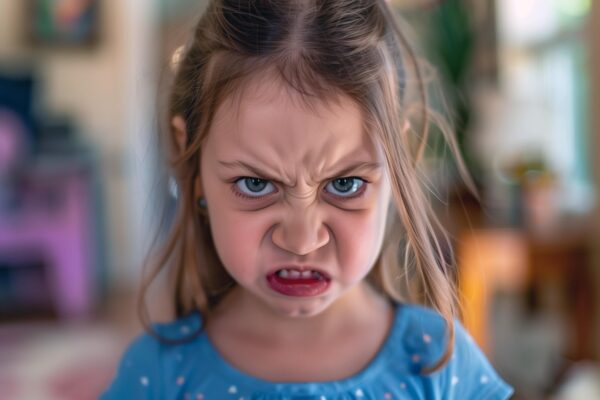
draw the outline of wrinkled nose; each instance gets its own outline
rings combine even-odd
[[[273,243],[282,249],[298,255],[305,255],[315,251],[324,246],[330,241],[330,233],[328,227],[323,223],[323,219],[315,206],[311,207],[297,207],[287,210],[280,223],[275,226],[272,232],[272,239]]]

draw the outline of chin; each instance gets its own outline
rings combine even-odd
[[[330,306],[330,301],[319,299],[319,300],[308,302],[304,302],[292,301],[287,304],[283,304],[271,305],[279,315],[289,318],[308,318],[316,316],[320,314]]]

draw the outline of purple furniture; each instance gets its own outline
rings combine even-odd
[[[92,309],[102,282],[97,281],[102,254],[98,250],[101,237],[98,188],[95,172],[95,158],[90,149],[78,142],[70,124],[50,125],[48,115],[39,121],[35,116],[32,105],[36,96],[34,73],[4,74],[0,71],[0,317],[22,316],[34,305],[40,305],[62,318],[73,319],[86,317]]]
[[[35,165],[30,167],[20,183],[18,193],[19,198],[12,210],[0,210],[0,257],[25,260],[30,256],[41,260],[45,266],[47,279],[54,309],[59,316],[68,319],[84,317],[88,314],[94,303],[95,241],[93,223],[93,203],[90,174],[83,165],[77,165],[75,161],[41,160]]]

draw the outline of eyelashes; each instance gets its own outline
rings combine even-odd
[[[328,194],[336,199],[343,201],[350,201],[361,197],[365,194],[369,181],[359,177],[353,176],[349,177],[342,177],[330,180],[324,189],[331,188],[341,194],[338,194],[327,191]],[[265,191],[269,186],[275,187],[272,182],[265,179],[254,177],[249,177],[240,177],[235,179],[231,188],[234,194],[238,197],[250,200],[260,200],[276,192],[271,190]],[[244,188],[249,190],[249,192],[244,191]],[[265,192],[264,195],[260,193]],[[344,195],[348,193],[350,195]]]
[[[251,177],[243,177],[236,179],[234,185],[234,190],[236,190],[239,196],[251,199],[260,199],[269,195],[271,192],[261,194],[264,190],[270,186],[274,186],[270,181],[259,178]],[[263,189],[254,191],[250,188],[254,186],[256,190],[256,186],[263,187]],[[244,192],[242,188],[244,186],[249,189],[253,193]]]

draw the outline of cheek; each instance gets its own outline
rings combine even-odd
[[[334,229],[337,241],[339,261],[341,269],[348,274],[348,279],[357,280],[361,278],[369,272],[378,256],[383,242],[383,235],[384,231],[381,227],[385,225],[385,214],[378,210],[372,210],[370,214],[362,215],[355,215],[351,217],[346,216],[346,221],[342,224],[338,224]]]
[[[218,204],[211,211],[211,230],[215,246],[220,259],[226,269],[237,281],[241,282],[249,280],[256,272],[253,266],[257,264],[260,243],[265,234],[263,226],[258,225],[256,219],[252,215],[228,210],[223,205],[220,210]]]

